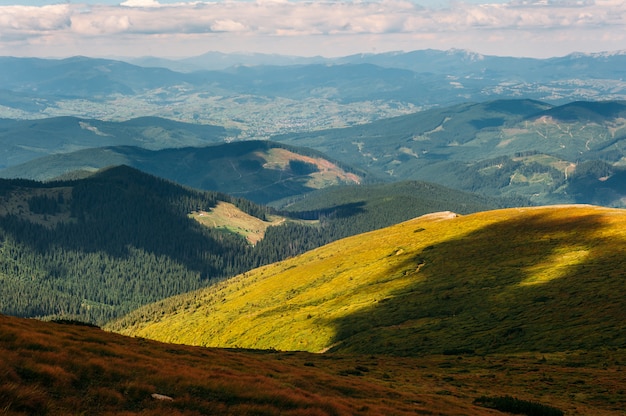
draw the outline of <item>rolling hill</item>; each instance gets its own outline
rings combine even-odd
[[[0,298],[1,313],[31,317],[60,317],[100,323],[133,309],[144,303],[211,284],[216,280],[244,271],[259,264],[276,261],[289,252],[267,249],[277,244],[272,239],[284,240],[280,233],[269,234],[264,243],[252,247],[241,235],[201,224],[189,215],[195,211],[209,211],[219,203],[230,203],[260,220],[265,219],[268,210],[248,201],[213,192],[199,192],[122,166],[104,170],[84,179],[73,181],[43,183],[20,180],[4,180],[0,182],[0,279],[3,288]],[[293,247],[296,251],[305,249],[294,243]]]
[[[441,109],[435,109],[347,128],[277,136],[272,138],[277,141],[314,148],[353,166],[363,167],[375,175],[395,180],[418,179],[441,184],[452,188],[494,196],[523,196],[538,204],[571,203],[588,203],[623,207],[624,186],[606,179],[623,176],[625,155],[622,147],[626,134],[626,101],[574,102],[556,107],[542,102],[527,100],[502,100],[478,103],[468,103]],[[599,175],[588,175],[600,171]]]
[[[347,128],[275,136],[273,141],[236,141],[219,145],[145,150],[146,147],[162,146],[171,141],[178,145],[188,140],[198,140],[208,127],[153,119],[136,120],[123,123],[89,124],[91,131],[72,119],[80,133],[99,137],[95,132],[121,138],[140,132],[132,142],[140,146],[117,146],[57,154],[0,170],[0,176],[48,180],[75,170],[93,170],[110,165],[126,164],[147,172],[199,189],[214,190],[240,196],[261,203],[270,203],[338,183],[353,182],[420,180],[486,196],[519,198],[537,204],[582,203],[619,207],[625,206],[626,188],[623,178],[626,174],[626,155],[622,147],[626,134],[626,101],[573,102],[559,106],[531,100],[500,100],[478,103],[465,103],[450,107],[424,111]],[[50,144],[60,153],[69,149],[58,144],[62,137],[53,135]],[[98,144],[89,138],[81,146]],[[4,150],[8,158],[13,152],[9,146]],[[45,120],[44,126],[54,124],[54,120]],[[81,139],[68,146],[77,146]]]
[[[301,194],[324,187],[346,183],[357,184],[363,181],[366,172],[340,164],[316,151],[268,141],[241,141],[201,147],[190,147],[155,150],[128,146],[100,147],[44,157],[0,171],[0,176],[8,178],[26,178],[36,180],[49,180],[79,170],[95,171],[108,166],[128,165],[147,173],[198,189],[222,192],[261,203],[267,203],[274,200]]]
[[[383,185],[350,191],[350,187],[338,188],[352,195],[351,199],[328,198],[329,205],[316,205],[316,212],[292,210],[278,212],[229,195],[186,188],[126,166],[105,169],[81,179],[42,183],[23,180],[0,180],[0,279],[3,289],[0,293],[0,313],[31,317],[77,319],[101,324],[148,302],[209,285],[220,279],[266,264],[296,255],[342,237],[390,225],[428,212],[454,207],[465,213],[502,206],[503,201],[478,197],[423,183]]]
[[[570,351],[618,350],[626,344],[623,287],[626,213],[621,210],[589,206],[553,206],[497,210],[462,216],[449,212],[427,215],[390,227],[337,241],[291,259],[250,271],[215,286],[168,299],[146,306],[111,324],[109,328],[124,334],[177,343],[208,346],[412,356],[435,354],[560,354]]]
[[[33,120],[0,120],[0,168],[15,166],[37,158],[55,154],[68,153],[79,150],[110,146],[135,146],[151,150],[195,146],[204,146],[209,144],[222,143],[235,133],[219,126],[184,123],[157,117],[143,117],[117,122],[66,116]]]

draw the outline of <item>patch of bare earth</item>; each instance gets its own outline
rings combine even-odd
[[[266,160],[265,167],[269,168],[286,169],[292,159],[315,165],[319,171],[308,175],[310,178],[308,185],[314,188],[320,188],[330,185],[340,183],[351,183],[360,184],[361,178],[357,175],[345,171],[335,164],[325,159],[306,156],[292,152],[286,149],[275,148],[270,150],[267,154],[263,155]]]

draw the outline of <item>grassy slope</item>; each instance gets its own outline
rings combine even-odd
[[[165,344],[143,339],[134,339],[88,327],[60,324],[0,316],[0,414],[9,416],[26,415],[205,415],[407,415],[498,415],[502,412],[475,406],[473,402],[477,397],[509,395],[559,408],[571,415],[622,415],[626,402],[623,388],[626,375],[621,369],[626,357],[624,350],[551,355],[491,356],[432,356],[416,358],[261,351],[223,350]],[[173,400],[155,400],[153,394],[166,395]]]
[[[241,235],[247,239],[250,243],[255,244],[263,238],[268,227],[278,225],[285,220],[283,217],[273,216],[270,221],[264,221],[248,214],[242,211],[231,203],[221,201],[209,211],[192,212],[190,216],[205,226],[220,229]]]
[[[454,218],[444,215],[433,215],[415,219],[392,227],[342,240],[292,259],[252,271],[211,288],[170,299],[138,311],[125,319],[126,328],[116,327],[124,333],[172,342],[212,346],[315,351],[327,350],[404,355],[465,351],[484,353],[552,352],[626,346],[624,284],[624,253],[626,249],[626,211],[588,206],[561,207],[521,208],[485,212]]]

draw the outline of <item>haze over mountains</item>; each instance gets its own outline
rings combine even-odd
[[[620,415],[626,406],[624,366],[626,355],[623,284],[626,183],[626,54],[621,52],[542,59],[492,57],[459,50],[364,54],[331,59],[212,53],[176,62],[147,57],[130,62],[82,57],[55,59],[0,57],[0,269],[0,313],[57,322],[35,322],[0,315],[0,408],[6,415],[89,413],[114,414],[235,414],[342,415],[433,414]],[[142,337],[207,347],[211,349],[158,344]]]
[[[34,118],[68,115],[86,118],[125,120],[139,116],[153,116],[240,128],[240,138],[265,138],[272,134],[351,125],[437,106],[445,106],[471,101],[482,101],[503,98],[530,98],[561,104],[575,100],[626,99],[625,63],[626,55],[622,53],[589,55],[579,54],[546,60],[484,56],[464,51],[429,51],[402,53],[359,55],[321,62],[280,65],[280,58],[264,56],[261,65],[247,57],[237,57],[217,70],[201,70],[185,73],[155,67],[145,68],[118,61],[80,57],[56,60],[2,57],[0,61],[3,70],[0,76],[0,105],[6,118]],[[206,60],[214,63],[220,61],[210,54]]]

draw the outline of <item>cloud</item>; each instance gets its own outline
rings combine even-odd
[[[69,5],[60,5],[37,7],[19,6],[8,6],[0,7],[0,33],[7,31],[12,31],[28,33],[56,30],[63,30],[71,25],[71,10]]]
[[[120,4],[121,6],[134,7],[160,7],[161,5],[158,1],[154,0],[126,0]]]
[[[217,20],[209,26],[211,30],[217,32],[242,32],[247,30],[246,26],[240,22],[230,19],[226,19],[222,20]]]
[[[118,36],[140,42],[143,36],[164,40],[193,39],[201,45],[200,37],[219,34],[236,36],[245,36],[250,41],[256,37],[262,38],[313,37],[310,41],[322,41],[320,37],[369,37],[382,45],[386,42],[383,38],[404,39],[476,39],[484,43],[499,37],[495,32],[518,32],[520,38],[531,39],[558,32],[583,39],[586,31],[604,31],[595,35],[598,39],[612,39],[615,43],[624,39],[620,32],[626,32],[626,0],[514,0],[508,3],[488,3],[482,4],[452,3],[446,8],[427,8],[409,0],[335,1],[258,0],[199,1],[161,4],[156,0],[127,0],[119,5],[91,5],[71,3],[37,7],[15,6],[0,6],[0,52],[17,48],[19,40],[27,45],[36,44],[36,38],[45,38],[52,42],[55,36],[65,40],[75,38],[75,42],[85,43],[87,38],[100,38],[99,43],[103,44],[108,36],[112,45]],[[546,37],[544,42],[550,42],[552,38]]]

